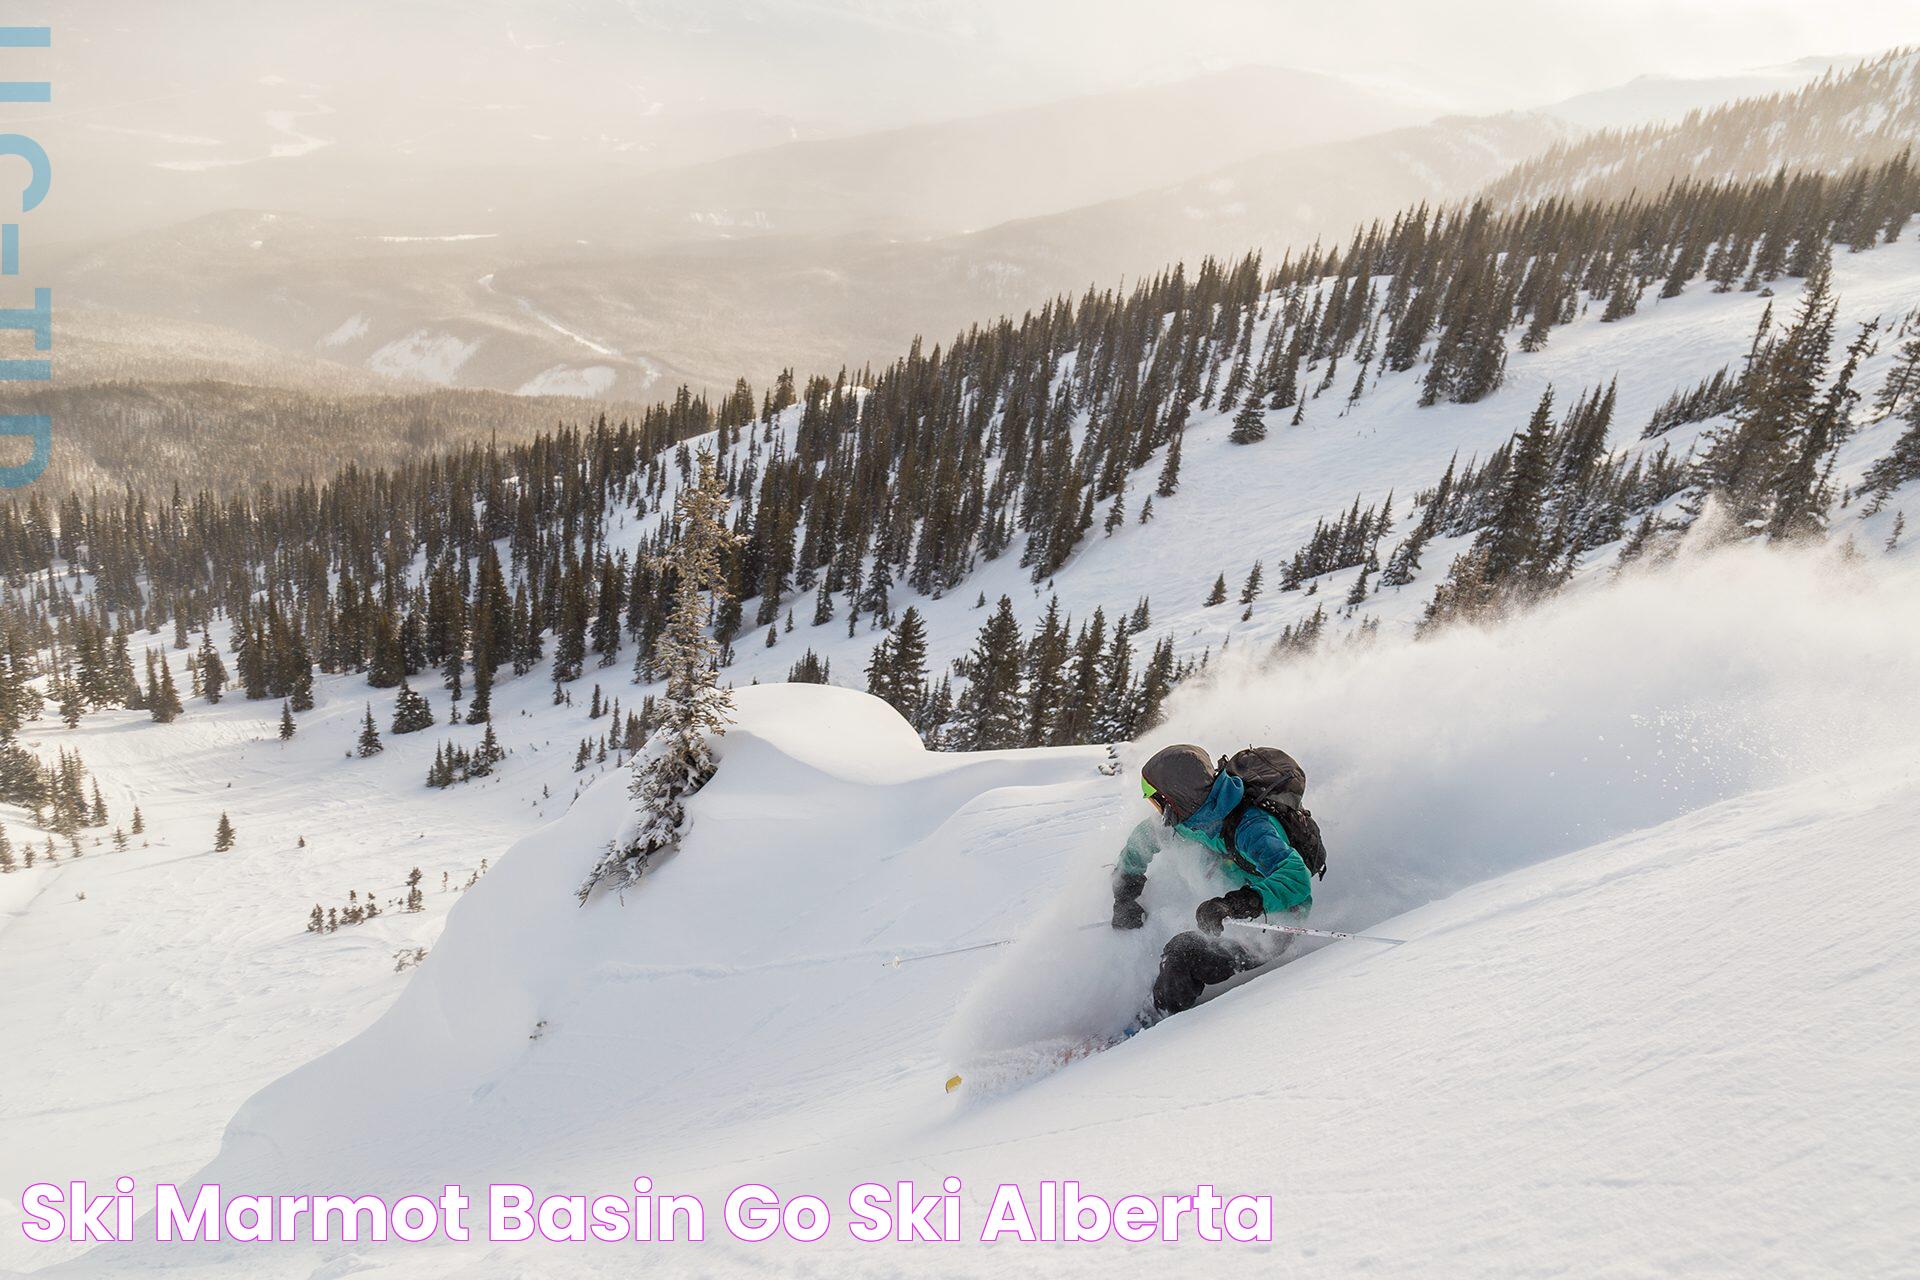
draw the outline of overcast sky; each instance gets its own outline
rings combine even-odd
[[[12,51],[22,73],[50,68],[54,103],[0,109],[0,127],[28,129],[57,155],[61,224],[77,235],[116,221],[153,224],[221,207],[339,208],[338,193],[365,189],[391,208],[429,202],[443,175],[512,171],[552,187],[604,169],[657,170],[788,141],[956,117],[1255,63],[1343,76],[1433,111],[1479,112],[1536,106],[1647,74],[1719,76],[1813,56],[1863,54],[1920,41],[1920,1],[1858,0],[1827,6],[1781,0],[323,0],[65,0],[48,14],[55,32],[53,52]]]
[[[332,89],[373,78],[465,94],[490,81],[503,95],[559,97],[623,112],[702,101],[857,127],[962,113],[1237,63],[1266,63],[1365,78],[1463,110],[1530,106],[1648,73],[1719,74],[1806,56],[1869,52],[1920,40],[1920,4],[1904,0],[1472,0],[328,0],[197,0],[185,5],[144,0],[73,0],[53,16],[75,76],[108,69],[127,91],[164,79],[185,91],[194,77],[278,74]]]

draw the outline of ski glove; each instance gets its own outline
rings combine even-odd
[[[1146,913],[1138,900],[1145,887],[1146,876],[1138,874],[1120,875],[1116,880],[1112,922],[1112,928],[1119,930],[1130,930],[1142,927],[1146,918]]]
[[[1257,919],[1265,913],[1264,904],[1258,891],[1249,886],[1243,886],[1224,895],[1202,902],[1196,909],[1196,922],[1201,931],[1211,936],[1222,935],[1225,919]]]

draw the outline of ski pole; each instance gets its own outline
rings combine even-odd
[[[937,958],[1008,945],[1017,940],[1013,937],[913,956],[894,955],[891,959],[882,962],[884,967],[899,968],[902,964],[928,959]],[[1076,931],[1085,931],[1097,928],[1110,927],[1107,921],[1098,921],[1077,927]]]
[[[1271,932],[1346,940],[1368,941],[1390,945],[1403,945],[1407,941],[1373,935],[1318,929],[1301,926],[1283,925],[1237,919],[1228,919],[1224,923],[1241,927]]]

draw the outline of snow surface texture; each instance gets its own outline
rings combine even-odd
[[[977,1223],[996,1182],[1071,1175],[1108,1194],[1173,1192],[1201,1181],[1277,1194],[1280,1232],[1267,1260],[1327,1274],[1899,1274],[1915,1210],[1918,1027],[1894,1016],[1920,978],[1917,736],[1920,599],[1908,569],[1839,569],[1835,555],[1738,549],[1576,595],[1499,629],[1339,655],[1186,691],[1151,742],[1278,737],[1301,752],[1334,855],[1315,922],[1372,927],[1411,940],[1391,951],[1345,943],[1302,958],[1115,1049],[998,1099],[949,1101],[939,1085],[956,1053],[1117,1012],[1202,889],[1178,874],[1149,882],[1150,928],[1132,936],[1070,928],[1105,911],[1105,863],[1138,810],[1131,775],[1101,776],[1094,749],[928,756],[886,707],[853,692],[808,686],[750,689],[684,847],[626,897],[575,908],[568,891],[626,807],[611,779],[516,849],[459,905],[431,960],[374,1027],[253,1098],[203,1177],[231,1187],[388,1189],[513,1179],[547,1190],[620,1190],[637,1174],[718,1200],[745,1179],[839,1199],[856,1181],[961,1176]],[[941,1253],[934,1264],[972,1269],[1213,1271],[1224,1259],[1202,1247],[1088,1245]],[[723,1243],[650,1247],[644,1261],[678,1275],[739,1266],[897,1268],[919,1256],[834,1238],[805,1250]],[[326,1264],[411,1275],[518,1275],[533,1260],[509,1247],[395,1246]],[[630,1270],[637,1246],[591,1246],[537,1255],[541,1273]],[[254,1273],[308,1274],[320,1259],[299,1250],[245,1258]],[[889,966],[885,962],[1015,933],[1019,946]],[[165,1257],[203,1267],[242,1258],[210,1248]]]
[[[570,771],[592,682],[634,703],[624,664],[577,683],[575,707],[551,707],[544,670],[500,681],[493,706],[509,758],[496,777],[433,793],[420,784],[437,744],[480,736],[443,723],[367,761],[344,759],[365,703],[388,725],[393,694],[326,676],[292,743],[274,741],[277,706],[232,699],[159,728],[132,712],[97,712],[71,733],[44,719],[24,735],[44,755],[74,747],[101,777],[116,822],[141,803],[151,841],[0,878],[0,988],[7,991],[10,1087],[0,1102],[0,1266],[40,1267],[72,1251],[23,1241],[15,1198],[33,1178],[182,1180],[214,1158],[210,1174],[314,1187],[350,1178],[409,1188],[486,1171],[595,1192],[647,1172],[663,1190],[724,1190],[748,1175],[823,1194],[858,1177],[965,1175],[972,1196],[1001,1176],[1076,1175],[1124,1192],[1187,1189],[1201,1177],[1282,1194],[1280,1259],[1335,1274],[1521,1271],[1897,1274],[1917,1211],[1913,1156],[1880,1144],[1914,1131],[1913,914],[1916,541],[1880,552],[1899,511],[1920,517],[1920,486],[1908,486],[1875,517],[1835,516],[1868,561],[1730,554],[1610,588],[1604,552],[1552,609],[1506,630],[1403,643],[1458,544],[1431,545],[1420,580],[1329,622],[1336,650],[1304,664],[1181,691],[1167,726],[1103,778],[1099,750],[927,758],[887,715],[847,692],[742,690],[742,718],[686,849],[620,904],[573,907],[570,890],[625,812],[624,780],[611,765]],[[1215,574],[1264,555],[1270,580],[1319,519],[1396,489],[1398,517],[1455,453],[1485,455],[1517,429],[1548,382],[1561,400],[1619,375],[1615,445],[1630,444],[1653,407],[1743,354],[1764,299],[1695,289],[1611,325],[1589,315],[1510,363],[1507,387],[1483,404],[1415,409],[1417,373],[1387,377],[1343,417],[1337,388],[1256,447],[1227,444],[1228,414],[1194,416],[1178,495],[1079,552],[1051,585],[1077,619],[1152,594],[1153,624],[1135,643],[1250,656],[1351,585],[1352,569],[1239,610],[1201,605]],[[1039,1033],[1110,1029],[1139,1001],[1158,946],[1206,890],[1193,865],[1158,865],[1140,935],[1070,928],[1106,917],[1107,866],[1140,809],[1127,774],[1152,747],[1186,738],[1218,750],[1269,739],[1301,755],[1335,858],[1313,920],[1414,938],[1393,951],[1324,950],[1016,1096],[970,1102],[938,1093],[951,1067]],[[972,643],[976,593],[1009,593],[1028,628],[1047,603],[1008,555],[939,601],[896,595],[927,614],[935,669]],[[1920,245],[1909,241],[1835,262],[1843,328],[1920,299]],[[250,1275],[365,1265],[395,1275],[513,1273],[525,1259],[410,1247],[357,1258],[248,1253]],[[803,621],[770,649],[745,636],[731,678],[777,680],[808,645],[854,683],[877,636]],[[412,865],[427,873],[428,907],[318,938],[300,931],[308,909],[369,889],[392,895]],[[965,1255],[964,1269],[1094,1266],[1104,1250]],[[715,1247],[645,1259],[695,1272],[794,1256]],[[1844,448],[1836,482],[1852,484],[1899,430],[1879,422]],[[962,1255],[839,1253],[810,1254],[853,1267],[962,1266]],[[539,1257],[537,1268],[630,1269],[618,1248]],[[886,961],[1016,936],[1019,944],[887,967]],[[1146,1266],[1205,1268],[1209,1254],[1147,1250]],[[223,808],[241,831],[233,854],[207,850]],[[1859,380],[1870,401],[1892,360],[1886,341]],[[1379,645],[1346,651],[1339,637],[1372,615]],[[424,967],[395,975],[395,949],[432,946]],[[653,525],[621,516],[611,539],[633,547]],[[484,857],[497,868],[466,895],[437,885],[463,883]],[[1728,1114],[1736,1103],[1768,1118],[1744,1130]],[[1790,314],[1798,286],[1781,282],[1775,316]],[[1666,436],[1682,452],[1711,422]],[[1133,477],[1131,513],[1157,466]],[[1702,1223],[1681,1253],[1681,1214]],[[8,811],[17,847],[32,825]]]

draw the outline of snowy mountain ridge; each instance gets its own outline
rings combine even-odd
[[[1900,155],[1920,141],[1920,51],[1903,47],[1854,64],[1836,60],[1798,87],[1693,108],[1678,122],[1609,127],[1556,144],[1522,161],[1483,191],[1493,201],[1520,204],[1554,198],[1619,198],[1636,191],[1648,196],[1673,182],[1749,179],[1791,170],[1838,171]]]

